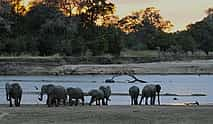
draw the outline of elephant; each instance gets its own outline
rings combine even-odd
[[[66,105],[67,94],[66,89],[62,86],[59,85],[54,87],[52,95],[48,96],[51,98],[49,98],[49,102],[47,103],[51,104],[54,103],[56,107],[60,104],[61,100],[63,100],[63,105]]]
[[[104,103],[103,101],[104,105],[108,105],[108,101],[110,101],[109,97],[111,96],[111,87],[109,86],[101,86],[100,85],[99,90],[102,90],[104,94]]]
[[[157,91],[158,99],[158,105],[160,105],[160,98],[159,94],[161,89],[161,86],[159,84],[155,85],[156,84],[152,84],[144,86],[143,91],[142,89],[142,94],[141,99],[139,104],[141,105],[143,99],[145,96],[145,105],[148,105],[148,99],[150,96],[150,105],[155,105],[155,101],[156,93]]]
[[[56,86],[51,84],[47,85],[44,85],[42,86],[39,100],[42,101],[43,97],[43,94],[47,94],[47,99],[46,103],[48,106],[49,107],[53,105],[54,103],[56,107],[59,105],[61,100],[63,100],[63,103],[65,106],[67,97],[66,95],[66,91],[64,87],[62,86],[58,86],[60,85]]]
[[[96,105],[100,105],[100,101],[102,100],[102,105],[106,104],[104,102],[104,92],[101,90],[97,89],[93,89],[89,91],[88,94],[90,97],[91,95],[91,99],[89,105],[92,105],[93,102],[96,101]]]
[[[83,106],[84,104],[84,94],[81,88],[75,88],[69,87],[71,88],[67,88],[67,94],[69,97],[69,103],[72,107],[73,104],[72,99],[75,99],[75,104],[77,107],[79,99],[81,99],[82,103]]]
[[[43,99],[43,95],[46,94],[47,96],[46,105],[48,105],[49,98],[49,94],[53,91],[54,85],[53,84],[50,84],[46,85],[42,85],[40,94],[40,98],[38,98],[41,102]]]
[[[18,84],[20,83],[15,83],[9,84],[11,83],[6,83],[5,85],[6,93],[6,97],[7,101],[10,101],[10,107],[14,106],[12,104],[12,99],[16,100],[14,102],[16,107],[19,106],[20,106],[20,104],[22,97],[22,89],[20,85]]]
[[[138,98],[140,90],[139,89],[137,86],[133,86],[129,88],[129,94],[131,97],[131,105],[134,105],[132,104],[137,105],[138,105]]]

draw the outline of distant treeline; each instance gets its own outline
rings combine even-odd
[[[175,53],[175,54],[188,52],[203,51],[207,54],[211,51],[213,51],[213,9],[210,8],[206,10],[207,16],[202,20],[193,24],[189,24],[186,30],[169,33],[173,25],[170,21],[166,20],[160,15],[160,11],[153,7],[147,8],[144,10],[140,10],[120,19],[114,15],[115,9],[115,5],[107,0],[55,0],[53,1],[45,0],[37,2],[32,2],[26,6],[22,5],[20,0],[13,0],[9,1],[5,0],[0,0],[0,54],[7,56],[31,55],[34,56],[48,56],[56,54],[64,56],[96,56],[109,54],[115,56],[119,56],[122,50],[130,49],[131,50],[156,50]]]

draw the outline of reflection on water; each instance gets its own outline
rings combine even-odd
[[[126,83],[133,79],[128,76],[121,76],[115,78],[116,83],[107,83],[103,82],[107,79],[111,79],[112,75],[84,75],[82,76],[0,76],[0,104],[5,104],[7,103],[5,95],[5,91],[4,86],[6,82],[13,81],[19,81],[22,87],[24,92],[38,92],[43,84],[49,84],[49,83],[53,84],[62,85],[65,87],[78,87],[83,88],[84,92],[88,92],[91,89],[97,88],[101,85],[110,85],[113,93],[128,93],[128,89],[133,85],[139,86],[141,90],[146,84],[138,83]],[[138,78],[149,82],[155,84],[160,84],[162,88],[162,94],[169,93],[181,95],[202,94],[207,94],[207,96],[188,96],[184,97],[176,96],[177,100],[173,100],[174,96],[161,96],[161,104],[182,104],[185,102],[191,102],[198,101],[202,104],[209,104],[213,103],[213,90],[211,89],[213,86],[213,75],[200,75],[202,76],[194,75],[137,75]],[[38,101],[38,94],[23,94],[22,103],[27,104],[43,104],[44,102]],[[129,96],[112,96],[110,104],[113,105],[126,105],[130,103],[130,99]],[[89,102],[90,96],[86,97],[86,101]],[[39,88],[39,90],[36,89]]]

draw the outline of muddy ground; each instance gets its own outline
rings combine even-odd
[[[19,108],[14,107],[12,108],[8,107],[8,105],[0,105],[0,124],[213,124],[213,106],[86,106],[77,106],[71,107],[67,106],[55,107],[48,108],[47,106],[43,105],[23,105]]]
[[[129,72],[136,74],[213,74],[213,60],[203,60],[183,61],[161,62],[144,63],[126,64],[84,64],[78,63],[80,64],[74,64],[70,62],[63,61],[59,61],[59,59],[53,60],[52,61],[44,59],[39,60],[39,59],[32,60],[30,59],[4,59],[0,59],[0,75],[75,75],[96,74],[120,74],[124,73]]]

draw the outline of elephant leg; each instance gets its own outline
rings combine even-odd
[[[102,104],[104,101],[103,100],[105,99],[99,99],[98,100],[98,104],[100,107],[101,104],[101,100],[102,100]]]
[[[96,105],[98,105],[98,100],[96,98],[95,103],[96,101]]]
[[[156,97],[154,94],[153,98],[152,105],[155,105],[155,101]]]
[[[152,105],[153,101],[153,97],[151,95],[150,100],[150,105]]]
[[[15,98],[14,102],[15,100],[15,105],[17,108],[18,104],[18,98]]]
[[[105,99],[102,99],[102,105],[107,105],[105,103]]]
[[[104,99],[96,99],[96,105],[99,105],[100,107],[101,100],[102,100]],[[102,102],[103,102],[104,101],[102,101]]]
[[[142,95],[140,100],[139,105],[141,105],[144,98]]]
[[[134,99],[134,105],[138,105],[138,98],[136,96]]]
[[[50,107],[54,104],[55,100],[54,99],[49,97],[47,103],[48,107]]]
[[[145,105],[148,105],[148,97],[145,97]]]
[[[99,105],[99,101],[100,103],[99,99],[96,99],[96,105]]]
[[[131,105],[133,105],[133,97],[131,95]]]
[[[103,98],[102,101],[102,105],[106,105],[105,98]]]
[[[19,98],[17,98],[16,101],[16,105],[18,108],[19,104]]]
[[[52,103],[52,100],[48,99],[47,105],[49,106],[47,107],[51,107]]]
[[[12,99],[13,98],[9,97],[10,105],[10,107],[14,106],[12,104]]]
[[[98,100],[96,98],[96,105],[98,105]]]
[[[17,100],[17,106],[20,106],[20,101],[18,97]]]
[[[82,105],[84,105],[84,96],[82,99]]]
[[[94,97],[92,95],[89,105],[92,105],[93,101],[94,101]],[[96,103],[97,105],[97,100]]]
[[[49,97],[49,95],[47,95],[46,105],[48,105]]]
[[[71,96],[69,96],[69,105],[72,106],[73,104]]]
[[[65,107],[66,103],[66,98],[64,98],[63,100],[63,104]]]
[[[21,94],[18,100],[18,106],[20,106],[21,101],[22,97]]]
[[[56,98],[54,98],[53,100],[52,98],[52,103],[50,104],[57,106],[57,102],[58,102]]]
[[[60,103],[60,99],[56,99],[55,106],[58,107]]]
[[[108,105],[109,98],[107,98],[106,101],[106,105]]]
[[[76,99],[75,104],[76,107],[78,104],[79,99]]]
[[[158,105],[160,105],[160,97],[158,92]]]

